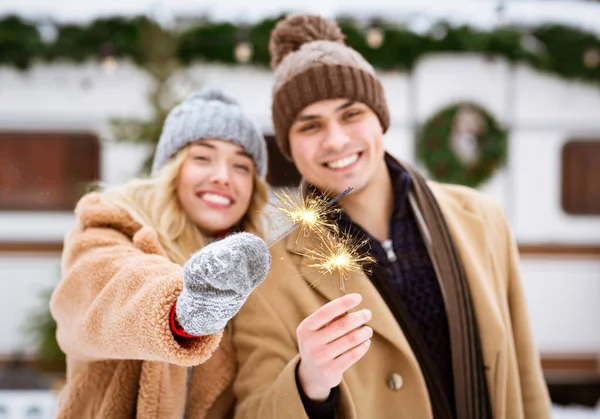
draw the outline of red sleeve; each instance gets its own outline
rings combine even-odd
[[[198,338],[198,336],[188,334],[182,327],[179,323],[176,317],[176,301],[171,310],[170,315],[170,327],[173,334],[179,337],[186,338]]]

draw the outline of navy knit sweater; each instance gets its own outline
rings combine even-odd
[[[372,237],[342,212],[337,222],[341,230],[361,234],[368,238],[372,254],[376,259],[379,266],[383,268],[390,285],[401,301],[436,365],[436,372],[448,398],[454,407],[454,390],[448,322],[440,286],[426,247],[421,236],[415,217],[408,202],[408,193],[411,183],[409,174],[392,161],[387,161],[394,189],[395,203],[392,218],[390,222],[390,240],[382,243]],[[333,409],[335,405],[331,399],[324,405],[319,406],[312,403],[301,393],[306,410],[311,419],[333,418]]]

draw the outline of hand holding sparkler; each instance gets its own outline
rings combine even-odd
[[[331,389],[342,383],[343,373],[365,355],[369,348],[373,330],[364,324],[370,321],[372,315],[370,311],[365,309],[351,313],[346,313],[357,306],[363,300],[359,294],[350,294],[332,301],[323,306],[308,317],[297,327],[297,334],[300,357],[300,362],[298,370],[298,378],[304,392],[311,400],[322,401],[328,399]]]

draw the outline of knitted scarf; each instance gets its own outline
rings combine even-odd
[[[448,320],[452,355],[455,395],[456,417],[462,419],[484,419],[491,418],[491,411],[485,376],[479,333],[465,271],[449,230],[437,201],[423,177],[407,165],[402,165],[412,177],[413,190],[410,198],[418,220],[421,215],[420,226],[424,240],[429,249],[444,295]],[[450,417],[449,412],[438,411],[435,405],[436,401],[432,399],[436,419]]]

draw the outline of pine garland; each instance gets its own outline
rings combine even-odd
[[[365,26],[353,20],[339,18],[338,22],[347,37],[346,41],[378,69],[411,71],[420,59],[429,54],[448,52],[456,53],[473,52],[504,58],[513,63],[526,63],[537,69],[566,79],[600,83],[600,36],[577,28],[560,25],[545,25],[528,30],[514,27],[499,27],[485,32],[466,26],[453,27],[444,22],[437,23],[429,34],[419,34],[392,24],[383,23],[380,27],[383,37],[382,45],[376,48],[369,46],[365,34]],[[131,18],[118,17],[97,19],[86,25],[56,24],[56,38],[50,42],[44,42],[38,29],[39,24],[16,16],[8,16],[0,19],[0,65],[9,65],[25,71],[35,61],[65,60],[78,63],[91,59],[101,59],[107,55],[129,59],[141,66],[145,65],[141,48],[140,27],[148,23],[148,18],[142,16]],[[249,63],[266,67],[269,61],[268,44],[270,32],[281,16],[265,19],[250,27],[243,27],[227,22],[201,22],[172,33],[180,39],[177,57],[183,66],[199,62],[214,62],[238,65],[234,52],[236,45],[242,40],[251,44],[253,53]]]

